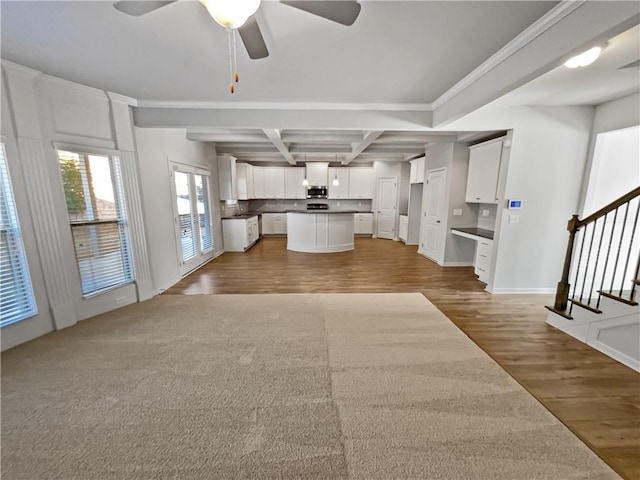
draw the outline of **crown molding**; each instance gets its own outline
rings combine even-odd
[[[234,110],[318,110],[371,111],[432,111],[432,106],[429,104],[366,104],[344,103],[280,102],[209,102],[187,101],[171,101],[137,100],[137,106],[144,108],[189,109]]]
[[[120,103],[125,104],[131,106],[138,106],[138,101],[134,98],[108,91],[107,90],[107,95],[112,102]]]
[[[563,0],[557,5],[513,39],[484,62],[434,101],[431,105],[433,109],[437,109],[451,99],[470,86],[483,76],[530,43],[553,26],[587,2],[589,0]]]
[[[35,78],[43,74],[42,72],[10,61],[4,59],[0,59],[2,67],[11,72],[12,73],[16,73],[31,79]]]

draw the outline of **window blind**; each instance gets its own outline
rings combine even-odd
[[[200,250],[203,252],[212,249],[211,213],[210,210],[209,195],[208,176],[200,175],[195,174],[195,181],[197,196],[197,204],[200,232]]]
[[[82,293],[86,296],[133,281],[133,272],[120,167],[118,158],[100,155],[88,155],[72,152],[58,151],[76,259],[81,282]]]
[[[17,216],[16,208],[5,155],[4,145],[0,143],[0,328],[36,314],[36,309],[31,282],[29,276],[23,244]]]

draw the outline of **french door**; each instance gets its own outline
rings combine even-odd
[[[172,191],[174,198],[174,222],[176,231],[178,255],[180,266],[180,274],[184,275],[200,265],[204,260],[203,256],[211,252],[213,248],[213,240],[211,220],[210,189],[210,177],[208,171],[196,167],[174,163],[171,163]]]

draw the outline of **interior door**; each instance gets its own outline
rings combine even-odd
[[[446,169],[428,170],[426,178],[426,191],[424,196],[423,215],[423,224],[421,244],[422,253],[432,259],[438,262],[443,262],[443,255],[442,248],[444,241],[445,225],[444,221],[445,211],[445,198],[444,200],[445,187]]]
[[[379,179],[378,183],[377,200],[378,204],[377,213],[377,238],[394,239],[395,235],[396,212],[397,196],[397,179],[394,177],[384,177]]]

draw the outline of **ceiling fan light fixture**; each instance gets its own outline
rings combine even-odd
[[[603,49],[603,46],[596,46],[578,55],[572,57],[563,64],[568,68],[573,68],[571,69],[587,66],[594,62],[599,56]]]
[[[260,5],[260,0],[200,0],[201,4],[205,7],[214,20],[223,27],[231,29],[239,29],[247,20],[247,19],[257,11]]]

